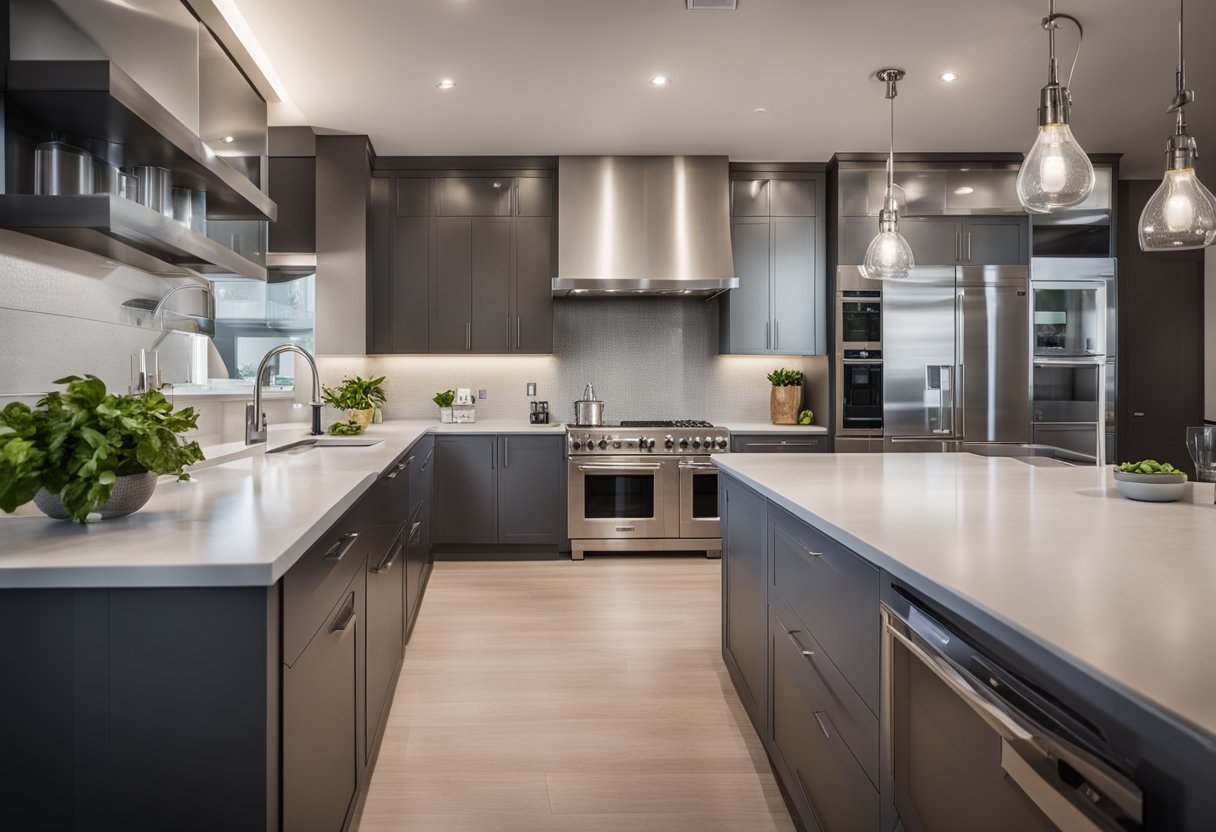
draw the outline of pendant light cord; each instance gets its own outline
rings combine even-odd
[[[887,196],[889,202],[894,200],[893,162],[894,146],[894,102],[895,96],[894,87],[892,84],[892,94],[889,98],[889,152],[887,164]]]
[[[1083,27],[1079,20],[1073,16],[1065,13],[1056,13],[1055,8],[1055,0],[1049,0],[1049,14],[1042,22],[1043,27],[1049,31],[1049,83],[1058,83],[1058,73],[1055,43],[1055,32],[1058,27],[1057,20],[1063,19],[1072,22],[1078,30],[1078,43],[1070,68],[1067,82],[1063,85],[1067,89],[1071,88],[1084,36]]]

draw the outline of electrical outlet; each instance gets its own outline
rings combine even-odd
[[[483,400],[487,399],[488,394],[486,389],[479,389],[478,396],[479,400]]]
[[[526,396],[533,397],[537,395],[537,383],[533,382],[527,382],[526,385]]]

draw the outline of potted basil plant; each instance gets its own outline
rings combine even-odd
[[[341,384],[336,387],[323,387],[322,400],[326,405],[345,412],[349,421],[358,425],[361,430],[366,428],[371,421],[375,411],[383,407],[386,401],[386,397],[383,387],[385,377],[362,378],[358,376],[344,378]]]
[[[453,419],[452,407],[455,397],[455,390],[445,390],[434,395],[433,400],[439,408],[440,418],[440,423],[452,423]]]
[[[0,435],[0,509],[9,512],[30,501],[50,517],[83,522],[124,516],[138,510],[151,498],[160,475],[175,474],[179,480],[190,479],[184,468],[205,458],[197,442],[183,440],[182,434],[197,427],[198,414],[190,407],[175,412],[170,402],[157,390],[135,395],[110,394],[99,378],[89,375],[65,377],[54,382],[67,390],[50,392],[33,407],[21,402],[11,402],[0,413],[0,426],[9,429]]]
[[[767,377],[772,386],[770,396],[770,414],[772,423],[782,425],[794,425],[798,423],[803,394],[803,372],[781,368],[769,373]]]

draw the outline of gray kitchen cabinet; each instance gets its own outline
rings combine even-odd
[[[732,216],[736,218],[749,217],[768,217],[770,213],[770,180],[765,178],[752,178],[750,179],[734,179],[731,183],[731,206]]]
[[[405,552],[407,531],[397,526],[397,533],[383,550],[371,552],[367,562],[366,587],[366,641],[365,728],[366,732],[365,755],[369,757],[373,751],[376,738],[382,731],[390,703],[389,698],[403,655],[402,649],[405,639],[405,623],[406,575]]]
[[[919,266],[942,265],[955,265],[961,262],[961,222],[955,218],[923,217],[905,217],[899,221],[899,230],[912,249],[915,264]],[[874,223],[874,233],[877,233],[877,224]]]
[[[498,543],[503,544],[558,544],[560,536],[560,516],[565,507],[565,489],[562,480],[564,437],[553,435],[532,436],[522,435],[503,435],[499,437],[500,457],[498,490],[499,500],[499,520]]]
[[[732,478],[721,476],[720,481],[720,512],[723,540],[722,565],[722,655],[745,707],[757,731],[762,731],[766,720],[767,613],[766,600],[767,501]]]
[[[818,277],[820,271],[817,267],[817,237],[815,220],[789,217],[773,217],[772,222],[772,351],[781,354],[812,355],[826,353],[826,334],[818,322],[824,318],[824,289]]]
[[[471,322],[473,282],[472,220],[460,218],[441,218],[432,221],[431,273],[429,351],[433,353],[462,353],[470,350],[472,343]]]
[[[753,434],[731,433],[731,450],[736,453],[826,453],[828,448],[828,438],[826,434],[792,433],[763,433]]]
[[[550,354],[553,350],[553,303],[552,299],[553,221],[550,217],[522,217],[514,221],[514,261],[511,284],[511,307],[508,319],[508,351],[529,354]],[[547,180],[519,180],[523,182]]]
[[[1029,233],[1028,220],[1025,216],[959,217],[927,217],[911,216],[900,219],[899,230],[912,248],[916,266],[989,265],[1016,265],[1029,263]],[[877,221],[869,217],[842,217],[840,225],[840,241],[839,262],[843,265],[861,265],[870,242],[878,231]]]
[[[550,217],[554,215],[555,199],[555,179],[551,177],[521,177],[516,179],[516,215],[527,217]]]
[[[814,179],[795,179],[776,178],[769,180],[770,208],[770,217],[812,217],[818,215],[818,182]]]
[[[513,178],[485,176],[481,177],[438,177],[434,179],[435,211],[437,217],[509,217],[513,212]]]
[[[976,265],[1024,265],[1030,263],[1029,220],[1023,216],[1005,217],[974,217],[964,220],[961,230],[963,245],[962,263]]]
[[[492,435],[441,436],[435,438],[434,542],[438,544],[492,545],[498,543],[498,490],[497,437]]]
[[[1016,181],[1018,172],[1017,168],[997,169],[970,168],[966,170],[951,170],[946,172],[946,214],[980,214],[1010,211],[1019,214],[1024,212],[1016,193]]]
[[[402,216],[395,219],[395,235],[397,254],[392,270],[391,293],[389,299],[389,343],[385,353],[423,353],[428,351],[430,335],[430,313],[429,248],[431,235],[430,220],[424,216]]]
[[[278,253],[299,253],[316,252],[316,157],[272,157],[268,159],[269,194],[279,208],[276,220],[269,224],[268,234],[269,250]]]
[[[742,354],[757,354],[771,351],[770,272],[770,227],[768,218],[748,218],[734,220],[732,227],[735,271],[740,283],[739,287],[730,291],[729,296],[722,300],[723,307],[728,309],[726,318],[722,323],[722,334],[725,342],[723,352]]]
[[[424,178],[397,178],[393,180],[395,188],[395,216],[402,217],[428,217],[431,213],[431,180]]]
[[[405,621],[404,637],[408,639],[410,629],[417,617],[425,585],[429,576],[432,560],[432,515],[434,499],[434,480],[435,460],[434,439],[430,436],[423,436],[411,450],[414,456],[414,462],[410,468],[409,496],[410,504],[409,516],[405,530],[406,539],[405,562],[405,584],[406,598],[404,607]]]
[[[319,631],[293,665],[283,669],[283,828],[301,832],[332,832],[343,829],[358,790],[361,766],[358,744],[358,652],[360,574],[343,590]]]
[[[509,351],[515,335],[513,323],[509,314],[511,295],[511,220],[478,218],[471,221],[472,256],[471,260],[472,306],[469,318],[471,322],[469,349],[476,353],[505,353]]]

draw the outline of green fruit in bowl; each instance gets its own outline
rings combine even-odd
[[[1119,470],[1124,473],[1154,475],[1186,476],[1185,472],[1178,469],[1170,463],[1160,463],[1155,460],[1144,460],[1136,462],[1127,462],[1120,464]]]
[[[813,411],[809,410],[802,410],[798,418],[798,423],[802,425],[811,425],[814,417]]]

